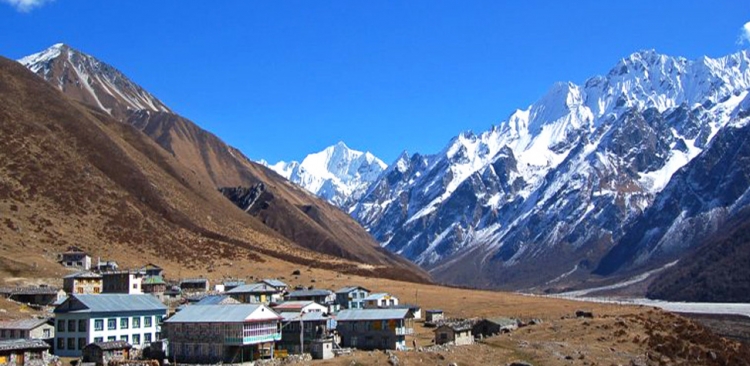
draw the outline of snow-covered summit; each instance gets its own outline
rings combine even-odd
[[[91,56],[62,43],[58,43],[45,50],[19,59],[20,63],[62,91],[75,99],[80,100],[117,118],[123,120],[133,111],[144,110],[158,112],[170,112],[169,108],[156,98],[141,87],[130,80],[117,69]]]
[[[309,155],[300,163],[296,161],[288,162],[281,161],[275,164],[264,164],[291,181],[342,208],[346,209],[363,195],[371,183],[386,169],[387,165],[382,161],[369,152],[363,152],[351,149],[341,141],[320,151]]]
[[[521,275],[529,268],[545,267],[552,279],[569,272],[568,263],[578,261],[591,262],[597,259],[594,255],[616,240],[623,225],[646,209],[675,173],[708,147],[714,137],[737,115],[743,114],[744,99],[750,87],[750,53],[744,51],[718,58],[703,57],[696,60],[666,56],[651,49],[634,53],[618,61],[607,74],[591,77],[583,83],[557,82],[534,103],[511,113],[505,121],[481,133],[462,133],[450,140],[443,150],[433,155],[401,156],[388,171],[379,178],[352,209],[352,214],[385,248],[403,255],[427,268],[437,279],[454,283],[490,285],[498,279],[531,283]]]

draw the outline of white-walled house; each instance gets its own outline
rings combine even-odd
[[[132,344],[135,349],[158,339],[160,330],[160,323],[166,315],[167,309],[157,298],[147,294],[115,294],[81,295],[73,294],[55,309],[55,341],[53,345],[55,355],[65,357],[79,357],[84,347],[90,343],[118,340],[122,340]]]
[[[364,308],[368,309],[383,308],[391,307],[395,306],[399,304],[398,298],[392,295],[385,293],[376,293],[365,297],[362,301],[364,304]]]

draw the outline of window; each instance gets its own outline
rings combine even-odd
[[[108,330],[116,330],[116,319],[112,318],[113,319],[108,319]]]
[[[132,344],[135,345],[140,345],[140,338],[141,340],[140,334],[133,334],[132,339],[133,340]]]
[[[74,320],[68,320],[68,332],[76,332],[76,321]]]
[[[121,335],[120,338],[120,340],[127,342],[129,342],[129,338],[128,335]]]
[[[87,320],[83,319],[78,321],[78,331],[81,332],[86,332],[87,328]]]
[[[43,338],[50,338],[51,336],[51,331],[48,327],[47,329],[43,329]]]
[[[83,350],[83,349],[86,345],[86,338],[78,338],[78,350]]]
[[[150,333],[146,333],[143,335],[144,339],[144,343],[150,343],[152,340],[152,334]]]
[[[60,332],[65,332],[65,320],[58,320],[57,323],[57,331]]]
[[[60,350],[64,350],[65,348],[65,339],[63,338],[57,338],[57,349]]]
[[[72,338],[67,338],[67,349],[71,350],[75,350],[76,342],[76,338],[74,338],[70,337]]]
[[[152,327],[152,316],[148,316],[144,317],[144,327],[147,328]]]
[[[133,317],[132,320],[132,328],[137,329],[135,328],[140,328],[140,317]]]
[[[94,287],[93,292],[97,294],[100,293],[100,287],[96,286],[98,287]]]
[[[129,318],[125,317],[126,318],[120,318],[120,329],[128,329],[129,327]]]
[[[95,337],[94,339],[94,343],[99,343],[103,342],[103,337]]]
[[[103,331],[103,319],[95,319],[94,322],[95,327],[95,331]]]

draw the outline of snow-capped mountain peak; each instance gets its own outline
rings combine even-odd
[[[144,89],[130,80],[117,69],[91,56],[62,43],[58,43],[40,52],[22,58],[17,61],[46,80],[63,92],[90,105],[98,108],[121,120],[125,120],[133,111],[171,112],[167,106]]]
[[[385,163],[369,152],[364,152],[351,149],[343,142],[339,142],[320,151],[309,155],[300,162],[286,162],[282,161],[271,165],[265,164],[270,168],[291,181],[342,208],[346,209],[363,195],[369,186],[388,167]]]
[[[590,78],[580,85],[570,82],[555,83],[541,98],[529,106],[515,111],[506,120],[482,133],[462,133],[450,140],[442,151],[434,155],[401,156],[388,171],[379,178],[352,210],[352,214],[388,249],[406,256],[427,268],[440,280],[463,284],[503,286],[498,280],[531,283],[523,274],[543,266],[552,280],[570,271],[566,261],[589,263],[596,260],[603,248],[614,243],[626,223],[645,210],[678,170],[706,149],[712,138],[736,116],[743,113],[744,98],[750,85],[750,58],[745,50],[725,57],[691,60],[663,55],[653,50],[644,50],[632,54],[618,61],[607,74]],[[537,258],[546,258],[550,263],[540,263]]]

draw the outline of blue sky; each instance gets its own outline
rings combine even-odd
[[[696,58],[702,55],[721,56],[748,46],[739,40],[750,17],[750,4],[746,0],[524,1],[171,1],[0,0],[0,55],[16,59],[61,41],[115,66],[177,111],[241,150],[252,159],[295,160],[342,140],[352,148],[371,151],[389,163],[403,150],[425,153],[439,152],[452,136],[466,130],[481,132],[505,119],[515,108],[524,108],[542,96],[555,81],[583,82],[587,77],[605,73],[620,59],[637,50],[653,48],[662,53]]]

